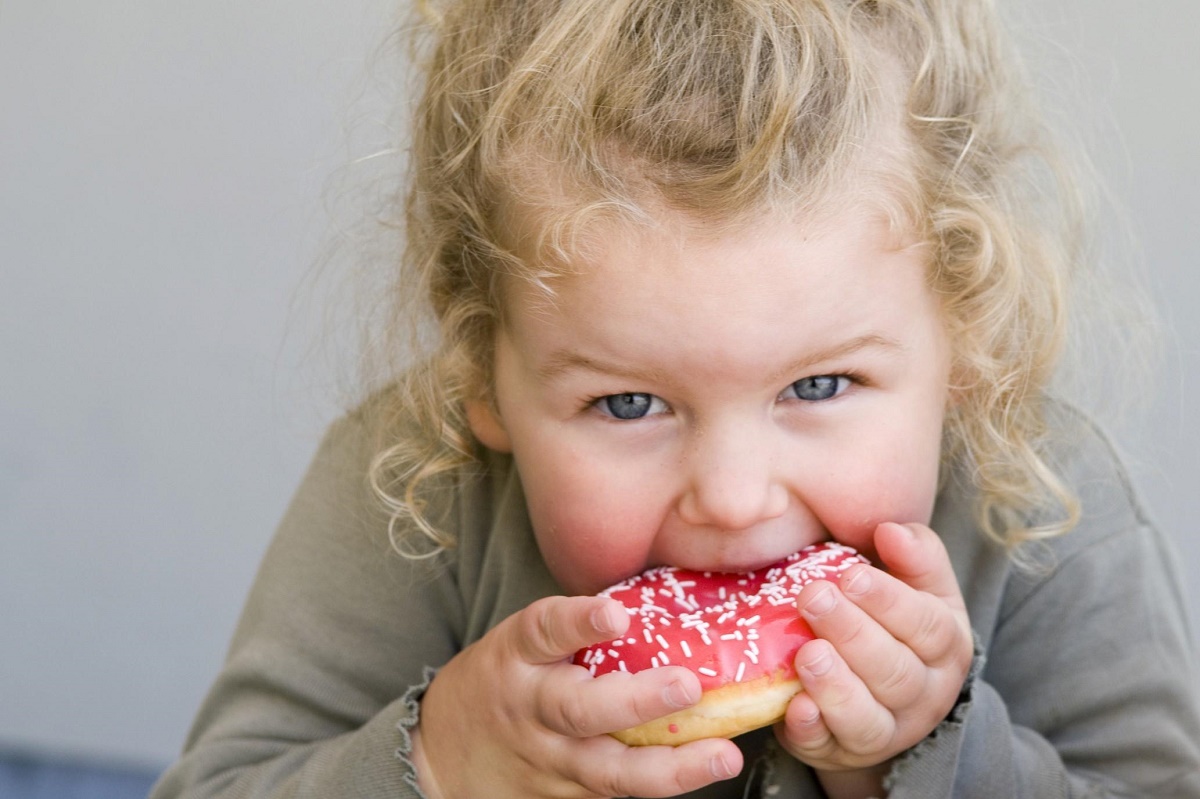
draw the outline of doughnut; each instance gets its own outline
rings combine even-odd
[[[830,542],[810,546],[762,569],[746,573],[700,572],[666,566],[656,567],[610,587],[599,593],[623,603],[630,617],[630,627],[623,637],[586,647],[575,654],[572,661],[597,676],[618,671],[635,672],[670,665],[683,665],[697,674],[704,692],[699,704],[611,735],[627,745],[678,745],[706,737],[732,737],[783,719],[788,702],[802,688],[793,664],[798,649],[816,636],[796,611],[795,598],[803,587],[816,580],[836,580],[838,574],[855,564],[868,562],[851,548]]]

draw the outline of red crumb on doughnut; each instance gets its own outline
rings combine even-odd
[[[624,604],[632,622],[624,637],[582,648],[572,660],[597,676],[616,671],[636,672],[668,665],[683,665],[698,675],[705,697],[694,707],[613,735],[629,745],[680,744],[703,737],[729,737],[778,721],[800,686],[793,664],[799,646],[816,637],[796,611],[795,599],[803,587],[816,580],[836,580],[839,573],[866,560],[849,547],[830,542],[810,546],[768,567],[744,574],[698,572],[670,567],[656,567],[600,592]]]

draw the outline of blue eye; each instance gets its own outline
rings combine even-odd
[[[821,375],[803,378],[791,384],[785,394],[790,392],[798,399],[809,402],[815,402],[831,399],[841,393],[849,384],[848,378],[841,375]]]
[[[643,418],[655,409],[656,400],[660,405],[662,401],[647,393],[624,393],[605,396],[599,399],[596,404],[600,409],[615,418],[623,420],[631,420]]]

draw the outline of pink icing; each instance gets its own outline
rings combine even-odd
[[[837,580],[836,575],[854,564],[868,562],[849,547],[830,542],[810,546],[768,567],[744,574],[701,572],[658,566],[600,592],[623,603],[632,620],[625,636],[579,650],[572,661],[598,675],[620,670],[634,672],[666,665],[682,665],[696,672],[705,691],[733,681],[746,681],[781,671],[787,678],[795,675],[793,661],[800,646],[816,636],[797,612],[794,600],[804,586],[816,580]]]

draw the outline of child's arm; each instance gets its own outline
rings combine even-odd
[[[408,561],[389,549],[386,518],[374,505],[362,475],[376,448],[373,431],[356,414],[337,423],[326,438],[264,558],[225,663],[197,717],[183,755],[154,787],[153,799],[220,799],[248,796],[297,799],[415,799],[419,795],[411,764],[428,754],[433,763],[445,763],[436,727],[443,691],[465,675],[473,701],[447,721],[462,747],[444,782],[456,787],[455,772],[467,772],[486,781],[472,796],[503,796],[498,770],[514,766],[476,736],[486,732],[511,744],[551,743],[551,748],[522,753],[570,770],[602,792],[610,780],[614,792],[671,793],[711,780],[713,753],[721,752],[732,776],[741,766],[741,752],[729,741],[706,741],[686,750],[629,750],[610,737],[532,736],[524,726],[534,711],[559,721],[582,717],[580,734],[627,725],[669,704],[662,691],[673,679],[695,679],[678,669],[636,679],[591,680],[585,670],[553,661],[573,652],[579,641],[608,636],[614,622],[602,612],[600,632],[589,633],[596,599],[536,601],[558,590],[541,565],[532,536],[522,529],[523,513],[493,516],[485,503],[466,503],[457,509],[459,548],[431,562]],[[512,482],[501,474],[477,487],[478,492],[506,491]],[[519,687],[495,683],[499,674],[516,669],[524,675]],[[575,680],[596,691],[580,691],[581,703],[571,705]],[[427,685],[428,669],[441,666],[440,674]],[[409,734],[419,722],[418,753]],[[523,786],[516,786],[514,795],[535,796]],[[451,703],[465,700],[449,691]],[[503,507],[522,508],[498,498]],[[506,617],[490,634],[486,628]]]
[[[416,754],[419,784],[430,799],[536,797],[674,796],[735,775],[742,768],[742,754],[732,742],[712,738],[677,747],[627,747],[607,735],[696,703],[701,695],[700,683],[690,671],[674,666],[633,674],[615,673],[596,678],[565,660],[579,648],[622,635],[630,620],[616,602],[596,597],[548,597],[513,615],[450,661],[432,682],[422,702]]]
[[[1200,798],[1200,706],[1195,659],[1168,550],[1155,530],[1138,524],[1126,526],[1112,510],[1099,531],[1083,529],[1053,543],[1053,567],[1036,576],[993,570],[1000,560],[976,561],[974,574],[982,583],[1008,587],[981,620],[987,662],[977,652],[970,675],[949,716],[927,737],[895,759],[861,770],[817,772],[830,796],[881,796],[884,775],[894,799],[928,799],[932,797],[1151,796]],[[811,622],[839,651],[826,686],[813,685],[814,694],[823,694],[828,721],[806,726],[791,723],[780,736],[798,758],[812,757],[794,744],[810,728],[822,736],[831,761],[813,759],[814,765],[837,767],[864,753],[863,741],[835,701],[838,681],[851,684],[858,678],[848,665],[861,638],[871,638],[871,625],[856,633],[854,619],[879,618],[887,629],[890,609],[904,603],[905,590],[873,571],[870,591],[860,595],[844,590],[835,593],[835,609]],[[904,584],[919,585],[922,579],[887,554],[884,542],[880,555]],[[868,707],[871,700],[860,695],[846,701]],[[931,562],[924,553],[909,563]],[[892,648],[885,641],[878,643],[881,654]]]
[[[415,799],[417,790],[406,781],[412,774],[401,754],[406,745],[401,727],[411,719],[425,668],[448,661],[462,632],[462,601],[451,564],[417,564],[389,551],[385,517],[374,509],[363,474],[374,451],[374,435],[357,413],[337,422],[326,437],[263,559],[223,667],[198,713],[181,759],[170,767],[152,793],[153,799],[220,799],[226,797],[315,797]]]

